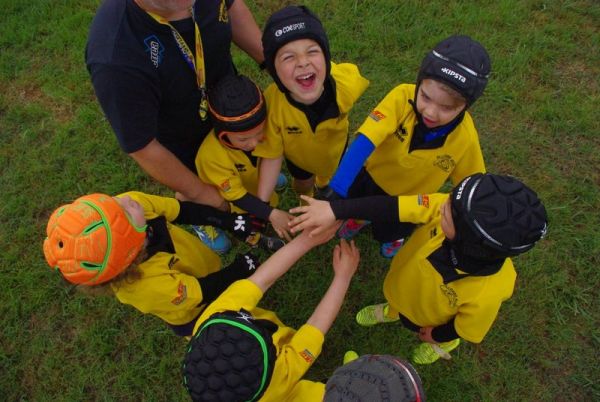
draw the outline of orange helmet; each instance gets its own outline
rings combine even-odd
[[[47,237],[44,241],[43,248],[47,262],[53,268],[59,270],[65,279],[74,284],[95,285],[108,281],[124,271],[138,255],[144,244],[146,226],[138,227],[133,223],[118,202],[108,195],[102,194],[91,194],[79,198],[70,204],[59,207],[50,217],[47,227]]]

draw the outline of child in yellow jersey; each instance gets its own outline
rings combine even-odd
[[[317,225],[328,227],[336,220],[354,217],[379,222],[410,222],[419,226],[393,259],[383,286],[386,303],[366,307],[357,314],[357,322],[364,326],[400,320],[408,328],[419,333],[419,338],[424,341],[413,353],[413,360],[420,364],[432,363],[441,357],[449,358],[449,352],[457,347],[461,338],[474,343],[480,343],[494,322],[502,302],[511,297],[514,289],[516,274],[511,258],[528,250],[545,235],[547,228],[547,217],[545,209],[535,192],[514,178],[489,174],[476,174],[467,177],[456,186],[450,195],[440,194],[405,196],[376,196],[327,202],[309,199],[309,206],[296,208],[291,211],[305,213],[293,221],[297,231]],[[321,228],[310,231],[317,235]]]
[[[296,330],[284,325],[273,312],[261,309],[257,305],[267,290],[301,257],[313,247],[330,239],[335,234],[335,226],[318,236],[313,237],[303,234],[296,237],[262,264],[251,277],[234,283],[204,311],[198,320],[183,364],[184,382],[194,401],[271,401],[275,402],[296,401],[322,401],[325,384],[301,379],[320,353],[325,336],[336,318],[350,283],[359,263],[359,250],[352,244],[343,240],[333,250],[333,263],[334,277],[329,288],[306,323]]]
[[[423,59],[417,78],[416,85],[402,84],[394,88],[374,109],[359,129],[355,139],[344,156],[328,188],[317,197],[329,200],[336,197],[355,198],[373,195],[405,195],[437,192],[449,178],[454,185],[470,174],[485,172],[484,161],[476,129],[468,109],[483,93],[491,68],[491,63],[487,52],[481,44],[466,36],[452,36],[438,43]],[[414,224],[390,225],[382,222],[373,224],[373,235],[381,244],[381,254],[391,259],[414,229]],[[340,228],[339,237],[352,238],[366,223],[361,221],[349,220]]]
[[[291,215],[274,207],[277,203],[277,194],[272,192],[269,198],[264,201],[257,197],[259,168],[262,161],[252,153],[256,147],[264,138],[264,126],[267,110],[262,91],[250,79],[242,75],[229,75],[220,80],[215,87],[211,89],[208,95],[209,109],[214,128],[212,133],[203,141],[196,158],[196,167],[201,180],[218,188],[222,197],[233,205],[233,210],[246,211],[270,223],[279,236],[289,240],[288,225]],[[273,252],[283,245],[283,241],[266,237],[257,233],[252,235],[248,240],[252,245],[257,242]]]
[[[136,192],[129,192],[113,197],[103,194],[91,194],[79,198],[72,203],[60,207],[50,216],[43,248],[47,263],[72,284],[96,288],[106,287],[122,303],[131,305],[139,311],[157,316],[166,322],[178,336],[191,336],[194,322],[204,308],[232,283],[253,273],[259,262],[251,254],[239,255],[231,265],[222,269],[220,258],[193,235],[172,224],[211,224],[228,230],[242,239],[259,229],[262,223],[247,214],[229,214],[204,205]]]
[[[326,185],[336,169],[348,142],[349,113],[354,104],[368,86],[369,82],[361,76],[356,65],[347,63],[339,64],[331,62],[330,51],[326,33],[318,17],[304,6],[288,6],[272,14],[266,23],[262,38],[266,69],[275,81],[265,91],[268,113],[265,130],[267,139],[258,145],[254,153],[264,159],[261,167],[259,197],[265,201],[272,192],[284,157],[289,172],[293,178],[293,187],[297,193],[312,195],[315,182],[319,186]]]

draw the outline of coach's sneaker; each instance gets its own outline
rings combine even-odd
[[[245,241],[250,246],[254,248],[259,247],[270,252],[274,252],[278,250],[284,246],[285,242],[281,239],[277,237],[273,237],[267,236],[259,232],[254,232],[247,237]]]
[[[417,364],[431,364],[441,358],[448,360],[452,359],[449,353],[450,352],[460,345],[460,338],[448,342],[444,342],[436,344],[428,343],[424,342],[417,346],[413,352],[412,357],[413,362]]]
[[[342,239],[349,240],[353,238],[359,231],[371,222],[367,220],[353,219],[347,219],[341,225],[337,232],[337,236]]]
[[[277,179],[276,185],[275,187],[275,191],[279,192],[283,190],[284,190],[288,183],[288,181],[286,177],[283,173],[280,173]]]
[[[402,238],[391,242],[382,243],[380,249],[380,253],[383,257],[388,258],[393,258],[399,250],[403,245],[406,239]]]
[[[365,307],[358,312],[356,316],[356,321],[359,325],[364,326],[371,326],[382,323],[394,322],[399,320],[399,318],[388,318],[389,307],[389,303],[381,303],[383,304],[372,305]]]
[[[231,247],[231,241],[226,235],[224,231],[218,228],[211,226],[202,226],[192,225],[192,228],[199,238],[205,244],[211,249],[217,253],[222,254],[226,253]]]
[[[348,350],[344,355],[343,360],[343,364],[346,364],[359,358],[358,354],[355,351],[351,350]]]

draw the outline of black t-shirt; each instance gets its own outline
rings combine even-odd
[[[116,135],[122,149],[128,153],[140,150],[155,138],[177,156],[187,166],[195,172],[194,160],[201,142],[212,127],[209,119],[202,121],[197,113],[201,96],[197,86],[195,74],[185,61],[174,39],[170,28],[158,23],[132,0],[104,0],[91,25],[86,51],[86,62],[98,100]],[[230,52],[232,33],[226,10],[235,0],[202,0],[195,3],[195,14],[202,39],[207,88],[215,84],[220,78],[235,71]],[[171,23],[189,44],[189,48],[194,52],[194,24],[190,18]]]

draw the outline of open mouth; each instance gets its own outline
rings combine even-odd
[[[314,73],[309,73],[304,75],[296,77],[296,81],[301,87],[306,88],[310,88],[314,83],[316,78],[316,74]]]

